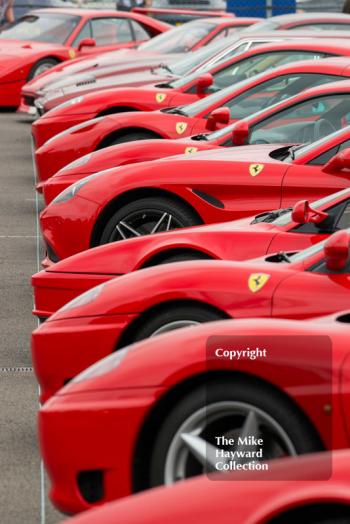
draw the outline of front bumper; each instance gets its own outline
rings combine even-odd
[[[0,82],[0,106],[5,107],[18,107],[20,104],[21,93],[21,89],[25,82],[24,78],[23,80],[12,81],[8,82]]]
[[[53,176],[47,181],[39,183],[36,187],[38,192],[43,194],[44,199],[46,206],[63,191],[74,183],[92,174],[91,172],[89,173],[79,173],[72,175],[67,175]]]
[[[135,444],[145,416],[160,394],[160,388],[128,389],[76,393],[67,395],[63,393],[50,400],[39,412],[39,432],[41,452],[51,483],[50,497],[53,503],[59,510],[70,514],[79,512],[100,504],[132,494],[133,489],[132,472]],[[84,489],[81,482],[82,475],[88,479],[90,473],[90,489]]]
[[[71,318],[46,322],[33,332],[31,348],[33,365],[40,388],[40,401],[45,402],[69,381],[79,373],[100,359],[111,354],[116,349],[119,338],[125,329],[136,316],[131,314],[107,316]]]
[[[94,202],[81,197],[76,194],[70,201],[50,204],[40,215],[40,224],[43,237],[46,244],[50,245],[59,260],[61,260],[79,252],[89,249],[91,246],[91,240],[94,227],[102,206]]]

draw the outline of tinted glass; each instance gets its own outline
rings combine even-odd
[[[100,18],[91,20],[92,37],[96,42],[96,46],[106,46],[119,43],[129,42],[133,40],[129,20],[125,18]]]
[[[182,25],[160,35],[141,45],[139,48],[146,50],[154,50],[158,53],[180,53],[190,51],[195,45],[209,34],[214,29],[215,25],[208,22],[198,21],[194,21]]]
[[[7,28],[3,29],[0,33],[0,39],[11,39],[26,40],[49,43],[64,44],[73,31],[77,26],[80,21],[80,17],[56,13],[52,14],[47,13],[35,15],[25,16]]]

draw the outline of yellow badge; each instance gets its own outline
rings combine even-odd
[[[165,100],[167,95],[163,93],[157,93],[156,95],[156,99],[157,103],[161,103]]]
[[[248,283],[249,290],[254,293],[262,289],[270,278],[270,274],[260,273],[254,273],[249,276]]]
[[[263,165],[265,164],[251,164],[249,167],[249,172],[252,177],[254,177],[260,174],[263,170],[265,166]]]
[[[69,56],[70,59],[74,59],[76,57],[76,53],[74,49],[70,49],[68,52]]]
[[[198,148],[194,147],[187,147],[185,150],[185,154],[192,154],[198,151]]]
[[[182,134],[186,131],[188,124],[184,122],[178,122],[176,125],[176,131],[178,134]]]

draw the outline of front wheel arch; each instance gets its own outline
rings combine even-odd
[[[164,137],[154,132],[144,128],[134,127],[130,127],[128,128],[121,129],[112,132],[102,139],[102,141],[97,145],[96,150],[99,150],[113,145],[114,141],[125,136],[136,133],[140,133],[144,135],[149,135],[149,139],[163,139]]]
[[[203,219],[193,207],[186,201],[177,195],[169,191],[153,188],[142,188],[140,189],[130,190],[118,196],[110,201],[99,214],[94,227],[91,238],[90,247],[95,247],[99,245],[99,240],[106,225],[110,218],[113,216],[117,209],[135,200],[150,197],[164,197],[172,199],[175,202],[187,206],[188,209],[197,216],[199,223],[203,223]]]
[[[132,475],[132,488],[134,493],[149,489],[150,485],[149,472],[152,452],[145,454],[144,449],[153,450],[156,434],[165,418],[170,412],[182,399],[201,386],[206,386],[220,382],[236,380],[244,384],[261,387],[266,389],[270,392],[278,395],[282,402],[286,402],[289,406],[293,408],[317,443],[320,451],[326,450],[320,434],[317,431],[311,420],[301,407],[286,393],[264,379],[248,373],[239,371],[227,371],[219,370],[217,371],[207,371],[190,377],[166,392],[149,411],[144,421],[136,440],[134,451],[134,455]]]

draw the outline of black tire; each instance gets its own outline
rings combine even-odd
[[[204,253],[198,251],[198,252],[179,253],[177,254],[169,255],[165,258],[160,261],[158,265],[163,265],[163,264],[179,262],[183,261],[202,260],[212,260],[212,258],[208,255]]]
[[[175,322],[191,322],[200,324],[225,319],[225,315],[218,311],[213,310],[199,304],[190,304],[179,307],[174,306],[165,308],[162,312],[154,314],[144,322],[134,335],[132,342],[139,341],[153,336],[157,331],[165,326]]]
[[[107,222],[101,235],[99,243],[100,245],[120,240],[125,238],[118,232],[117,228],[121,222],[125,222],[129,217],[135,217],[135,222],[130,221],[130,225],[134,225],[139,223],[136,217],[140,216],[142,221],[145,213],[149,213],[151,217],[153,212],[161,214],[168,213],[172,218],[174,226],[169,229],[173,229],[197,225],[201,223],[197,215],[185,205],[174,201],[170,198],[162,197],[147,197],[129,203],[121,207]],[[150,223],[144,222],[144,228],[141,223],[139,232],[141,235],[150,234],[153,223],[150,218]],[[137,236],[126,231],[126,238]]]
[[[45,66],[47,66],[47,70],[53,67],[59,63],[56,59],[52,58],[44,58],[33,65],[33,66],[28,77],[28,81],[33,79],[34,77],[38,75],[38,71]]]
[[[134,132],[125,134],[119,137],[114,138],[109,145],[110,146],[116,145],[133,141],[152,139],[161,139],[161,137],[150,133],[139,131],[141,132]]]
[[[251,384],[244,379],[237,379],[230,381],[226,379],[222,381],[200,386],[182,398],[168,415],[159,429],[152,452],[150,466],[150,487],[164,485],[164,472],[167,455],[174,437],[179,429],[186,420],[204,406],[224,401],[234,401],[248,403],[262,410],[272,417],[285,431],[295,447],[297,454],[301,454],[319,451],[322,449],[321,443],[310,426],[296,407],[281,395],[272,391],[263,384]]]

